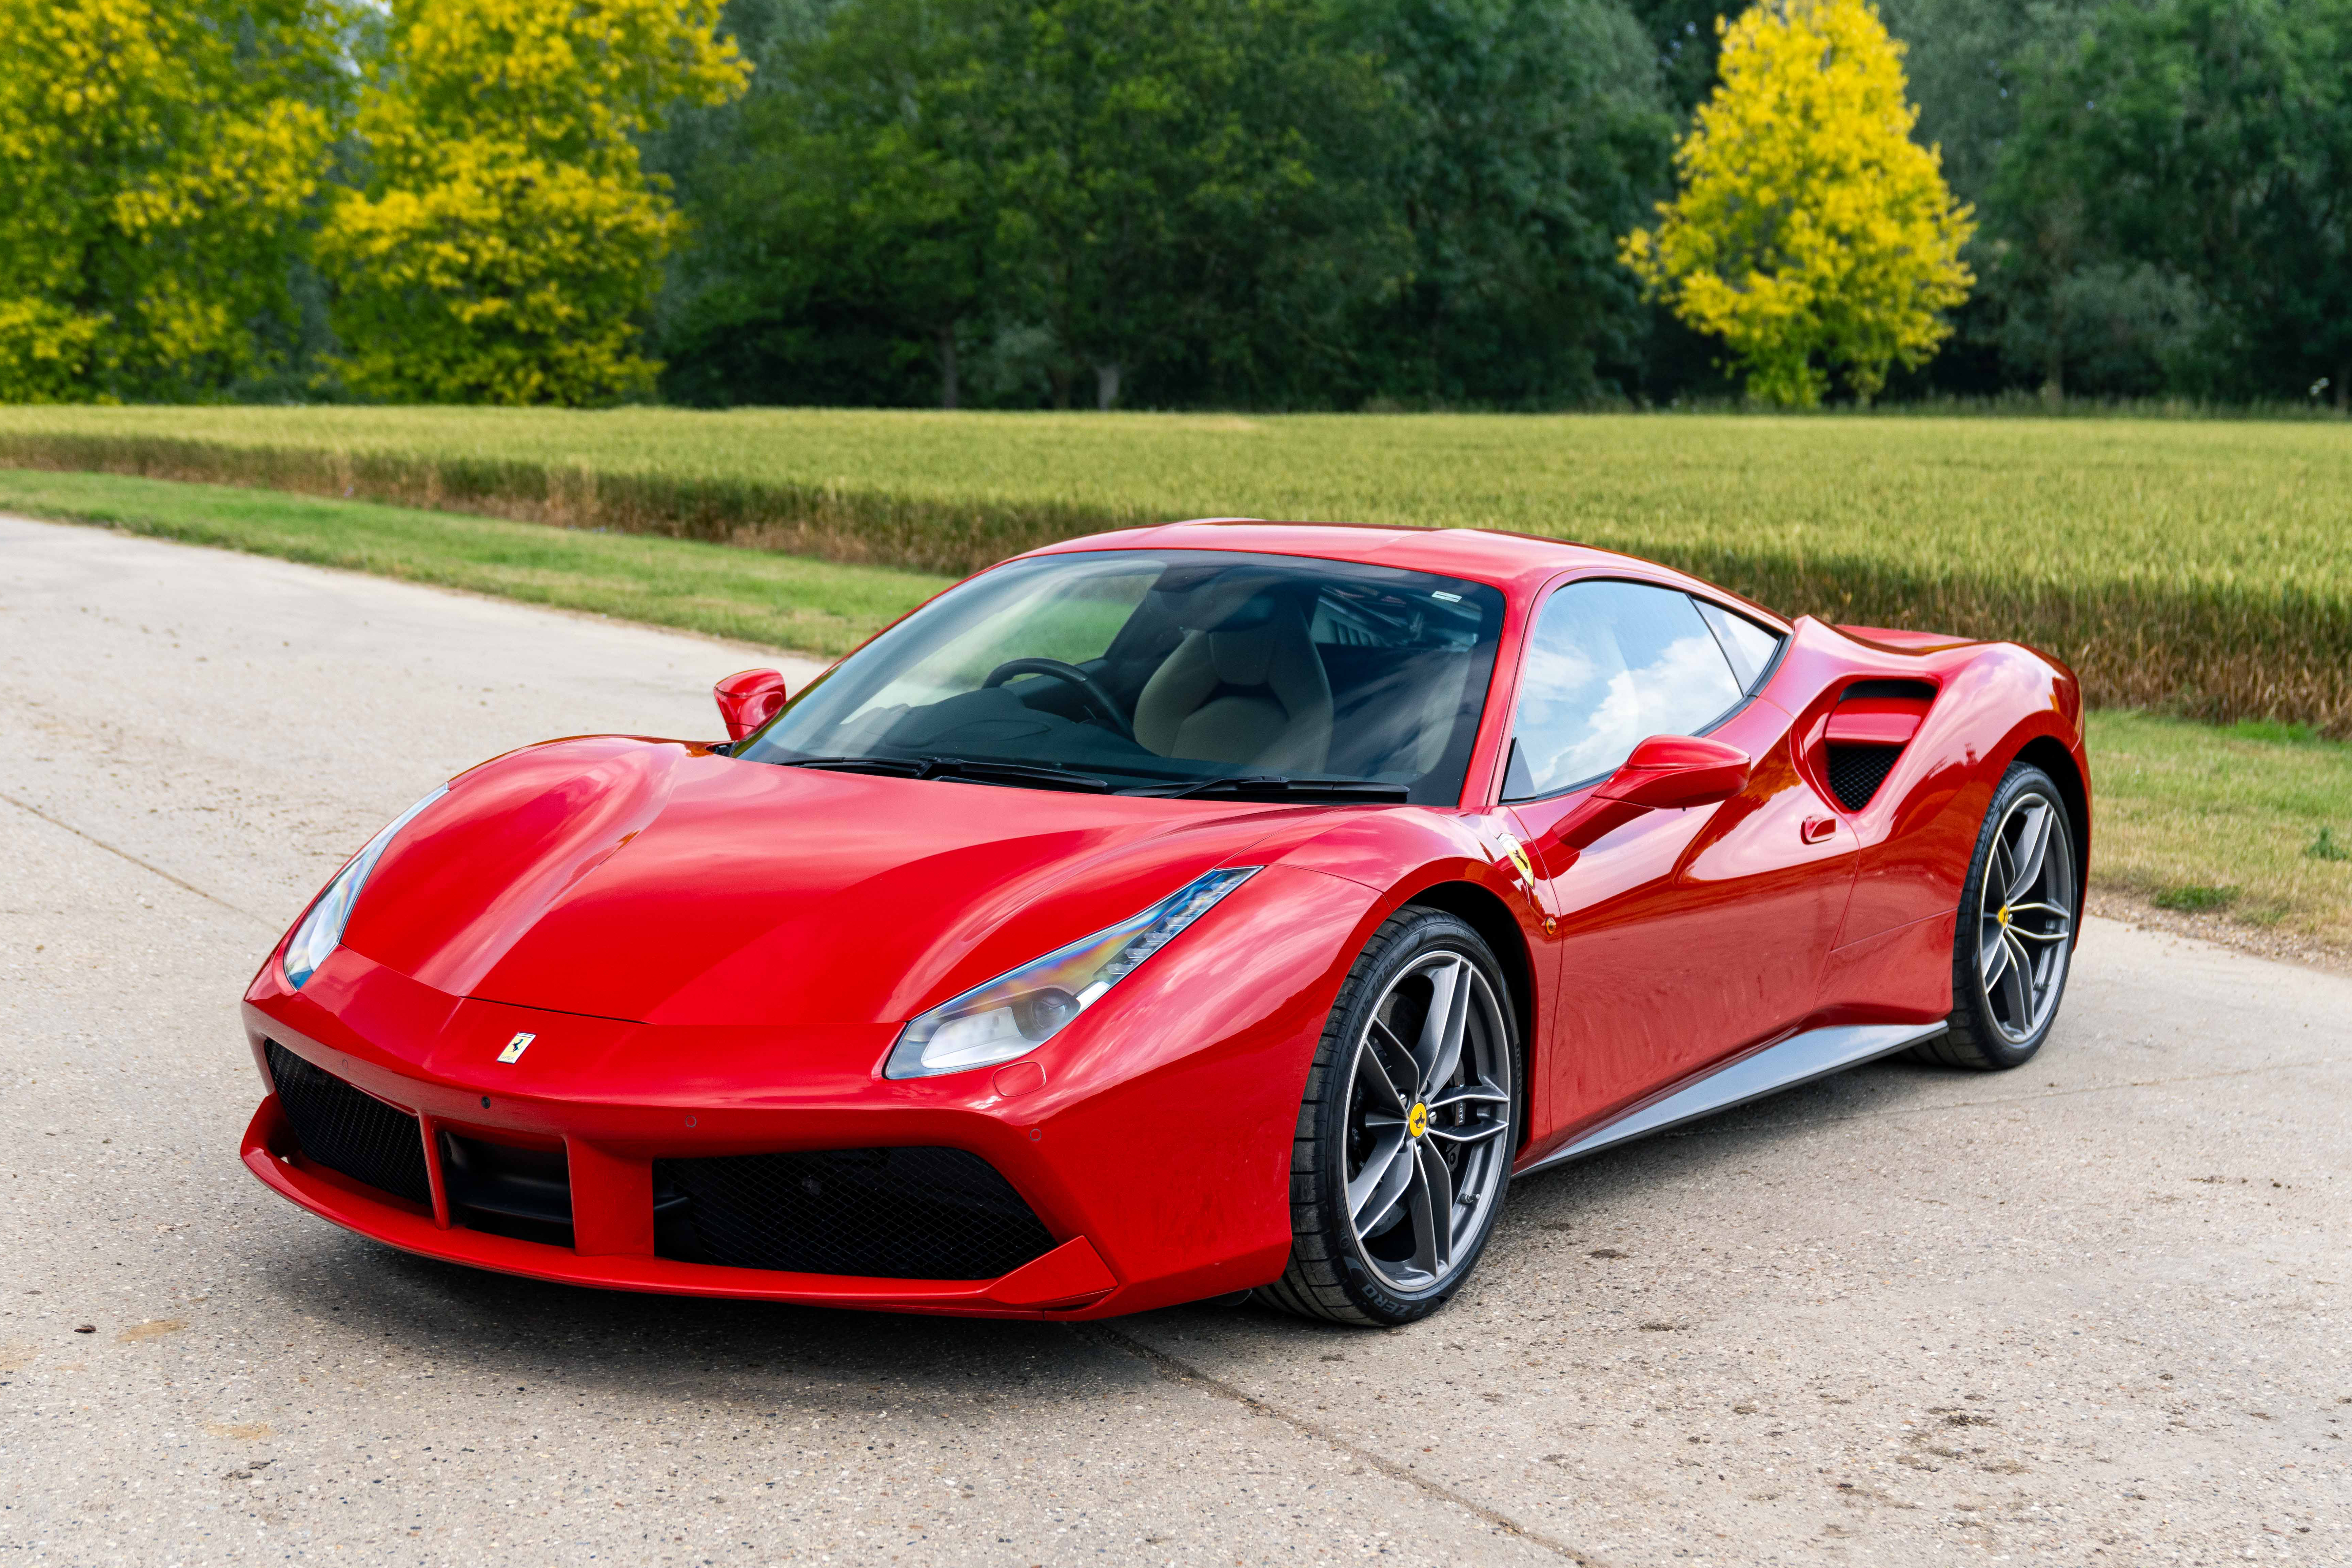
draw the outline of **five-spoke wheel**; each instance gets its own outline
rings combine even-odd
[[[2011,768],[1995,795],[1969,870],[1956,944],[1953,1011],[1948,1036],[1921,1047],[1921,1055],[1951,1065],[1997,1069],[2021,1065],[2038,1050],[2057,1015],[2074,942],[2079,895],[2075,835],[2063,795],[2046,772],[2022,763]]]
[[[1344,986],[1310,1077],[1294,1160],[1294,1249],[1289,1269],[1265,1295],[1294,1311],[1346,1321],[1393,1324],[1421,1317],[1449,1297],[1482,1250],[1508,1182],[1516,1144],[1519,1056],[1513,1012],[1492,951],[1472,928],[1449,913],[1415,908],[1391,920],[1369,944]]]

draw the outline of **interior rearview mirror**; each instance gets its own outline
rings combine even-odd
[[[1643,741],[1610,779],[1595,793],[1598,797],[1655,809],[1694,807],[1727,800],[1745,787],[1751,772],[1750,758],[1735,747],[1702,737],[1660,735]]]
[[[752,668],[724,677],[714,684],[714,697],[730,741],[739,741],[753,732],[777,712],[786,700],[786,688],[782,673],[772,668]]]

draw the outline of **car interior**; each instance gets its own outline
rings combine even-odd
[[[737,754],[806,765],[908,763],[930,756],[1087,772],[1119,788],[1178,788],[1211,781],[1310,788],[1319,781],[1383,786],[1366,797],[1443,801],[1456,793],[1495,659],[1502,595],[1480,584],[1369,565],[1230,552],[1103,552],[1032,558],[973,579],[870,645],[807,690]]]

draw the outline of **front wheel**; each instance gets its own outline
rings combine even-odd
[[[1514,1012],[1491,948],[1468,923],[1443,911],[1410,908],[1387,921],[1367,943],[1339,994],[1309,1075],[1295,1137],[1292,1178],[1294,1248],[1283,1277],[1259,1293],[1265,1300],[1303,1316],[1360,1325],[1396,1326],[1427,1316],[1458,1290],[1482,1252],[1501,1207],[1517,1141],[1521,1058]]]
[[[1947,1034],[1917,1048],[1919,1056],[1946,1065],[1991,1071],[2021,1066],[2038,1052],[2054,1023],[2070,967],[2078,904],[2075,834],[2062,794],[2046,772],[2021,763],[2006,773],[1988,811],[1963,888],[1954,958],[1954,1007]]]

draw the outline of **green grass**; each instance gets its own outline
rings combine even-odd
[[[608,534],[358,502],[130,478],[0,469],[0,509],[135,531],[727,636],[821,655],[838,653],[945,584],[943,577],[822,562],[691,541]],[[2352,943],[2352,746],[2314,738],[2309,727],[2252,721],[2222,728],[2127,710],[2092,712],[2089,721],[2097,814],[2093,864],[2096,883],[2175,909],[2225,911],[2234,918],[2294,930],[2346,951]]]
[[[751,552],[704,542],[575,531],[375,504],[123,477],[0,469],[0,509],[58,520],[99,523],[131,531],[753,641],[818,655],[838,655],[945,584],[947,578]]]
[[[2093,866],[2096,884],[2145,897],[2161,908],[2188,911],[2226,910],[2233,919],[2304,934],[2341,951],[2352,946],[2352,745],[2318,739],[2281,737],[2252,724],[2221,729],[2132,710],[2092,712],[2088,738],[2095,796]]]
[[[1702,416],[981,415],[898,412],[158,407],[0,409],[0,462],[228,481],[788,550],[829,559],[959,573],[1050,538],[1188,515],[1244,514],[1501,528],[1580,539],[1678,564],[1788,612],[2023,639],[2073,662],[2095,703],[2160,708],[2216,720],[2257,719],[2352,736],[2352,430],[2340,422]]]

